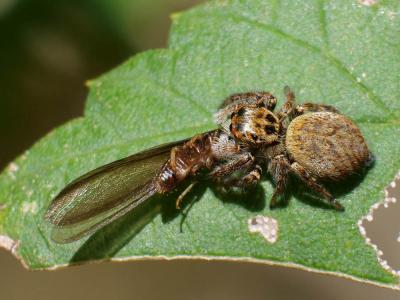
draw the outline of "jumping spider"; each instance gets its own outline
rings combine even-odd
[[[257,93],[247,93],[233,95],[225,100],[222,107],[215,115],[216,122],[231,136],[237,145],[237,151],[229,152],[230,160],[224,164],[216,167],[212,172],[218,182],[224,185],[239,186],[248,186],[256,183],[261,179],[262,166],[267,165],[267,170],[276,186],[270,202],[271,209],[276,206],[278,197],[285,192],[289,173],[293,173],[309,187],[329,202],[336,209],[341,211],[345,209],[319,181],[325,180],[339,181],[358,171],[372,162],[373,157],[358,127],[346,117],[340,114],[336,108],[327,105],[308,103],[296,105],[294,94],[289,88],[285,87],[286,102],[280,110],[273,112],[277,101],[274,96],[267,92]],[[241,179],[235,179],[229,175],[240,168],[245,174]]]
[[[270,207],[275,207],[278,198],[284,194],[290,172],[294,174],[313,190],[317,192],[336,209],[342,211],[343,207],[325,188],[320,182],[324,180],[339,181],[357,172],[372,161],[372,156],[360,131],[354,123],[340,113],[332,106],[309,103],[296,105],[293,91],[285,87],[286,103],[275,113],[276,98],[268,92],[260,92],[235,94],[227,98],[215,116],[219,129],[200,134],[188,139],[159,146],[111,163],[87,173],[66,186],[52,202],[46,214],[46,218],[53,226],[52,239],[62,243],[73,241],[100,228],[133,209],[156,193],[167,193],[175,189],[183,180],[197,175],[200,170],[206,170],[212,179],[221,186],[247,187],[259,183],[264,169],[269,173],[275,184],[275,189],[270,202]],[[176,201],[178,208],[183,197],[193,186],[193,181]]]

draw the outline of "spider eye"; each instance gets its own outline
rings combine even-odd
[[[243,124],[242,123],[238,123],[237,125],[236,123],[235,129],[240,132],[244,131],[243,130]]]
[[[271,123],[275,123],[276,121],[274,117],[270,114],[267,114],[265,118],[266,118],[267,121]]]
[[[265,128],[264,127],[266,133],[270,135],[270,134],[274,134],[276,131],[274,126],[272,125],[266,125]]]
[[[246,109],[243,107],[239,109],[236,114],[237,114],[238,118],[239,117],[243,116],[246,112]]]

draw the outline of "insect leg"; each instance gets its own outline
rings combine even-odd
[[[294,173],[308,186],[312,189],[317,192],[331,204],[336,210],[340,211],[344,211],[344,207],[325,189],[322,185],[317,182],[316,178],[312,177],[299,163],[295,162],[290,165],[290,170]]]
[[[335,108],[332,106],[319,104],[309,103],[306,103],[296,106],[295,111],[295,115],[297,116],[311,112],[325,112],[323,111],[339,113],[339,111]]]
[[[195,181],[196,182],[192,182],[189,186],[188,185],[185,189],[179,196],[176,201],[176,209],[180,209],[181,208],[181,204],[183,200],[184,197],[192,190],[194,186],[197,182]]]
[[[270,203],[270,208],[273,209],[277,204],[277,200],[280,196],[284,194],[284,193],[288,178],[288,172],[290,168],[290,164],[288,160],[282,155],[278,155],[271,160],[268,166],[268,171],[272,177],[275,184],[275,190],[271,198]]]

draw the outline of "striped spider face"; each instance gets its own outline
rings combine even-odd
[[[264,107],[259,107],[251,105],[244,105],[237,108],[231,115],[231,124],[229,128],[233,136],[239,141],[243,143],[256,146],[273,144],[278,141],[280,128],[280,122],[276,115],[266,108]]]

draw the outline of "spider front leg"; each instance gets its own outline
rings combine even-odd
[[[318,193],[330,203],[336,210],[340,211],[344,211],[344,207],[325,189],[322,185],[317,182],[316,178],[310,175],[308,171],[303,168],[299,163],[295,162],[290,165],[290,170],[294,173],[309,187]]]
[[[236,171],[243,169],[247,169],[252,165],[254,161],[254,157],[249,153],[238,153],[240,154],[235,154],[233,158],[222,164],[217,166],[210,174],[211,176],[218,177],[222,177],[227,176],[231,174]]]
[[[224,177],[214,177],[214,181],[218,184],[225,188],[235,187],[244,188],[255,185],[261,180],[262,172],[262,168],[258,165],[256,164],[244,172],[240,177],[236,176],[233,175],[235,174],[230,174]]]
[[[261,180],[262,172],[262,168],[258,165],[257,164],[253,167],[255,168],[250,169],[248,173],[243,176],[243,177],[238,179],[234,184],[234,186],[241,187],[251,186],[256,184]]]
[[[271,198],[270,203],[270,208],[272,209],[276,207],[278,202],[277,199],[284,194],[286,185],[288,180],[288,175],[290,167],[290,163],[284,155],[278,155],[272,159],[269,163],[268,167],[268,171],[270,174],[275,184],[275,190]]]
[[[228,160],[222,164],[218,165],[210,174],[215,182],[222,186],[227,187],[233,186],[238,187],[243,187],[252,185],[256,183],[261,179],[262,169],[258,164],[256,164],[254,156],[249,152],[241,152],[235,154]]]

